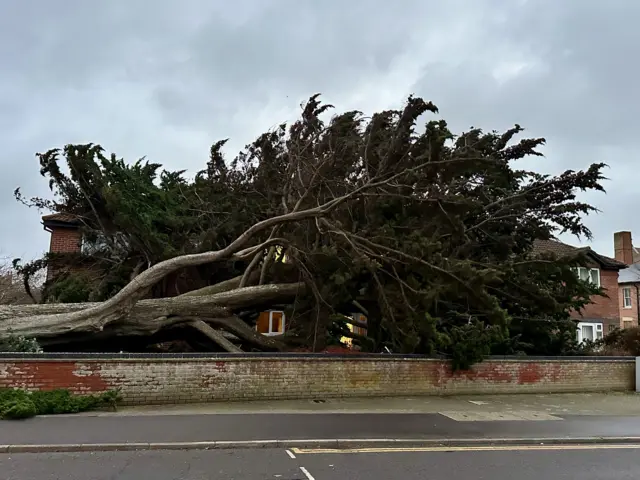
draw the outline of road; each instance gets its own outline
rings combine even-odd
[[[292,480],[388,480],[393,479],[414,480],[513,480],[565,479],[596,480],[608,479],[628,480],[640,478],[640,446],[629,448],[591,445],[585,448],[553,446],[541,451],[522,446],[517,449],[481,451],[467,450],[449,452],[437,451],[384,451],[365,453],[350,451],[338,453],[325,453],[321,451],[289,452],[281,450],[166,451],[30,454],[0,455],[0,470],[3,480],[135,480],[150,478],[157,480],[259,480],[269,479]]]
[[[487,438],[611,437],[615,436],[640,437],[640,417],[565,416],[561,421],[457,421],[439,414],[277,414],[175,415],[145,416],[64,416],[38,417],[24,421],[5,421],[0,424],[0,445],[19,444],[31,445],[36,444],[183,442],[254,440],[359,439],[367,438],[456,439]]]

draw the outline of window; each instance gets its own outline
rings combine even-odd
[[[574,269],[579,279],[587,282],[591,283],[597,287],[600,287],[600,270],[596,268],[577,267]]]
[[[348,324],[351,331],[356,334],[366,336],[367,332],[366,327],[362,326],[355,326],[351,324]],[[366,316],[360,313],[355,313],[350,316],[355,321],[366,325],[367,320]]]
[[[593,341],[598,340],[603,338],[603,323],[587,322],[579,322],[577,328],[577,340],[580,344],[585,341]]]
[[[631,289],[630,287],[626,287],[622,289],[623,295],[623,308],[627,309],[632,308],[632,304]]]
[[[285,314],[281,311],[268,311],[260,313],[256,326],[256,330],[260,333],[267,336],[280,335],[284,333],[285,329]]]

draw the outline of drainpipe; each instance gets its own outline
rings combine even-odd
[[[639,284],[635,284],[636,293],[637,295],[636,302],[637,318],[638,326],[640,326],[640,289],[638,285]]]

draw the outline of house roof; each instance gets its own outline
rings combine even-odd
[[[626,268],[619,271],[619,276],[618,283],[640,283],[640,264],[636,263],[631,265]]]
[[[594,251],[589,246],[581,247],[575,247],[556,240],[536,240],[534,243],[533,254],[552,253],[558,256],[563,256],[574,255],[580,252],[584,252],[590,258],[600,265],[601,268],[613,270],[621,270],[626,269],[627,265],[613,258],[601,255]]]
[[[52,214],[44,215],[42,218],[42,222],[45,227],[58,226],[58,227],[63,226],[75,226],[80,224],[79,218],[75,215],[64,213],[54,213]]]
[[[572,255],[576,253],[577,248],[567,244],[554,240],[534,240],[533,250],[534,254],[547,253],[553,253],[560,256],[568,255]]]

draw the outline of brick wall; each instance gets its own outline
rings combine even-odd
[[[33,389],[68,388],[78,393],[99,392],[120,387],[126,404],[193,403],[232,400],[294,399],[342,397],[565,392],[624,391],[635,389],[635,358],[517,359],[487,360],[468,371],[452,373],[447,363],[441,360],[396,356],[356,356],[340,357],[296,354],[284,356],[235,356],[160,358],[137,355],[136,358],[118,359],[89,356],[67,359],[0,358],[0,387],[15,387]]]
[[[51,229],[50,246],[49,252],[59,253],[78,252],[80,251],[81,234],[78,228],[64,228],[60,227]]]
[[[614,270],[600,270],[600,281],[601,285],[608,297],[598,296],[592,296],[592,303],[586,306],[580,314],[573,312],[571,316],[576,319],[581,319],[590,320],[597,319],[603,321],[604,332],[607,333],[609,329],[609,325],[620,326],[620,302],[618,290],[618,272]]]
[[[638,326],[638,293],[636,285],[632,284],[627,284],[619,286],[619,309],[621,318],[620,321],[620,327],[625,328],[631,326]],[[624,308],[623,289],[625,288],[630,289],[631,297],[631,308]]]
[[[55,227],[57,228],[51,228],[50,245],[49,251],[52,253],[67,253],[80,251],[81,234],[78,228]],[[65,264],[53,260],[49,262],[47,270],[46,279],[49,280],[55,277],[62,270],[66,268]]]

